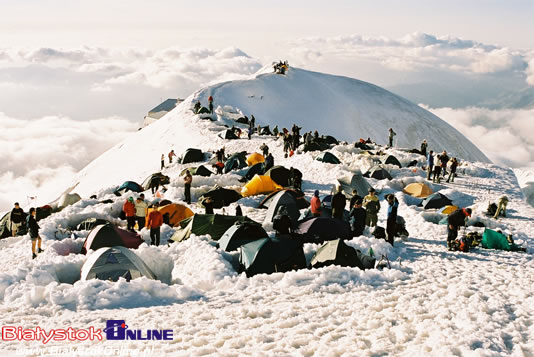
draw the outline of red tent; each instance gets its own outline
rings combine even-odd
[[[96,250],[103,247],[123,246],[129,248],[138,248],[144,241],[138,234],[128,231],[119,228],[110,224],[99,225],[92,229],[86,239],[82,248],[82,254],[86,254],[89,249]]]

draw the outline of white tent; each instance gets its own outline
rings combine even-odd
[[[144,276],[150,279],[157,279],[154,274],[141,258],[127,248],[119,246],[113,246],[99,249],[88,257],[81,270],[81,280],[96,279],[116,281],[121,277],[125,278],[128,281]]]
[[[61,210],[68,206],[73,204],[81,200],[81,197],[76,193],[68,194],[70,193],[64,193],[59,199],[57,208]]]
[[[342,178],[338,178],[338,181],[342,188],[344,192],[347,196],[352,197],[352,191],[357,189],[358,194],[363,197],[368,194],[368,190],[371,186],[362,175],[360,171],[358,171],[351,176],[344,177]]]

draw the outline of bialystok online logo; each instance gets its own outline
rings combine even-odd
[[[103,332],[107,340],[173,340],[173,329],[167,329],[162,330],[154,329],[149,329],[145,330],[137,329],[129,329],[124,320],[107,320],[105,329],[96,329],[92,326],[87,329],[75,329],[71,327],[64,329],[53,329],[47,330],[43,329],[38,326],[34,328],[25,328],[13,326],[3,326],[1,330],[2,341],[41,341],[44,345],[51,341],[84,341],[88,340],[95,341],[103,341]]]

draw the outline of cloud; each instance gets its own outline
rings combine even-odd
[[[445,70],[470,74],[484,74],[519,71],[523,72],[527,69],[529,56],[527,52],[449,36],[440,37],[420,32],[416,32],[397,39],[382,37],[370,37],[359,35],[342,36],[322,38],[318,37],[302,38],[291,42],[294,47],[292,53],[298,56],[299,52],[305,55],[310,51],[319,51],[325,56],[356,58],[378,61],[386,68],[401,71]],[[528,83],[532,84],[533,80]]]
[[[52,116],[29,120],[12,118],[0,112],[0,118],[3,128],[0,132],[0,157],[2,157],[2,173],[0,177],[0,211],[9,209],[15,201],[26,202],[28,196],[37,196],[43,204],[53,199],[62,192],[72,183],[73,175],[95,158],[121,140],[129,133],[137,129],[137,125],[123,118],[115,117],[82,121],[78,121],[65,117]]]
[[[534,123],[531,119],[534,115],[534,109],[504,110],[493,110],[482,108],[453,109],[449,108],[426,108],[453,126],[462,133],[480,149],[495,163],[513,168],[528,167],[534,168]]]

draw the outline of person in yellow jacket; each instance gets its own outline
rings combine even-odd
[[[366,226],[370,226],[372,227],[376,226],[378,218],[378,213],[380,209],[380,203],[375,191],[373,188],[369,188],[369,194],[364,198],[363,202],[363,206],[366,211],[366,217],[365,222]]]

